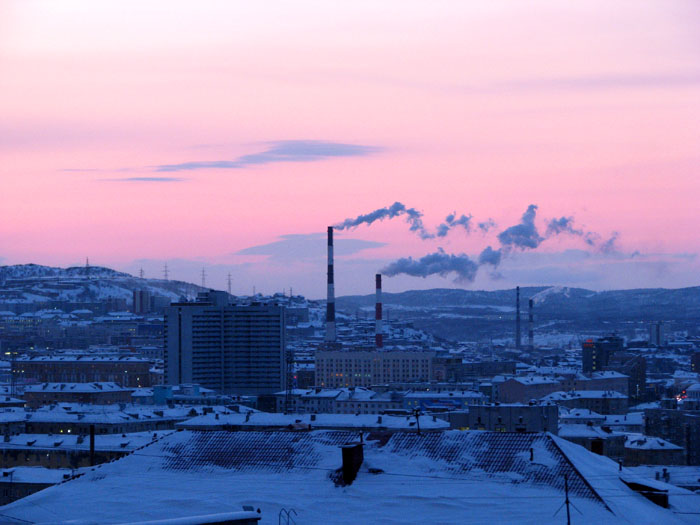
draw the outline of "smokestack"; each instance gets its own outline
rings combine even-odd
[[[375,278],[376,284],[376,294],[375,317],[375,345],[377,350],[381,350],[383,347],[383,337],[382,314],[382,281],[381,274],[376,274]]]
[[[327,230],[328,240],[328,258],[327,281],[327,304],[326,327],[326,335],[325,340],[332,343],[336,342],[335,309],[334,282],[333,257],[333,227],[329,226]]]
[[[515,341],[516,349],[521,350],[521,329],[520,306],[520,290],[519,285],[516,289],[516,328]]]
[[[533,299],[529,299],[528,308],[528,346],[530,350],[534,349],[534,303]]]

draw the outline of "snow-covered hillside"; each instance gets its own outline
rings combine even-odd
[[[176,301],[184,297],[191,298],[204,289],[196,285],[180,281],[168,281],[160,279],[144,279],[103,267],[80,267],[60,268],[29,264],[24,265],[0,266],[0,303],[41,303],[55,301],[80,302],[97,302],[109,299],[123,299],[131,305],[134,290],[146,290],[157,296],[164,297],[171,301]]]

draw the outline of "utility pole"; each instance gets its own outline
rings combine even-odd
[[[570,510],[569,492],[568,485],[568,476],[564,474],[565,488],[565,501],[567,516],[567,525],[571,525]]]

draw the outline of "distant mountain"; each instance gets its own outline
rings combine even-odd
[[[631,325],[653,321],[669,321],[674,329],[697,329],[700,324],[700,287],[676,289],[638,289],[597,292],[586,289],[550,286],[550,287],[521,287],[521,315],[525,334],[529,299],[533,298],[536,328],[545,325],[551,328],[576,332],[599,330],[631,330]],[[515,289],[491,291],[477,291],[453,289],[432,289],[383,294],[383,305],[391,317],[411,320],[416,326],[443,337],[454,339],[475,339],[500,336],[513,332],[515,313]],[[340,297],[336,299],[336,309],[350,314],[368,310],[374,306],[374,295]]]
[[[521,310],[525,312],[532,297],[536,312],[540,315],[577,318],[583,316],[602,318],[612,315],[630,319],[648,318],[659,319],[700,319],[700,287],[673,289],[634,289],[597,292],[579,288],[553,287],[521,287]],[[515,312],[515,289],[491,291],[476,291],[453,289],[410,290],[400,293],[383,293],[383,304],[394,308],[421,309],[464,308],[479,311]],[[350,311],[374,306],[375,295],[345,296],[336,299],[337,309]]]
[[[78,302],[97,302],[112,298],[125,299],[130,305],[134,290],[146,290],[157,296],[164,297],[171,301],[176,301],[183,297],[192,297],[204,289],[196,285],[180,281],[157,279],[143,279],[105,267],[77,267],[61,268],[44,266],[33,264],[0,266],[0,303],[39,303],[55,301]]]

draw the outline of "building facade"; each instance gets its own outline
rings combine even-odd
[[[483,430],[501,432],[550,432],[554,434],[558,434],[558,406],[550,404],[491,404],[487,405],[477,405],[469,406],[467,430]]]
[[[39,356],[17,359],[14,363],[16,376],[26,382],[55,383],[67,383],[114,382],[123,387],[138,388],[151,386],[150,365],[149,360],[132,357],[99,357],[88,355],[69,356]]]
[[[196,302],[174,303],[165,310],[164,354],[165,366],[165,384],[176,385],[187,383],[196,383],[224,394],[242,394],[251,395],[274,394],[285,387],[285,310],[283,306],[269,305],[257,305],[241,306],[228,304],[228,293],[211,291],[200,295]]]
[[[429,351],[419,351],[317,350],[315,358],[316,382],[318,386],[326,388],[359,387],[369,387],[376,384],[415,381],[428,381],[432,378],[433,362],[436,353]]]

